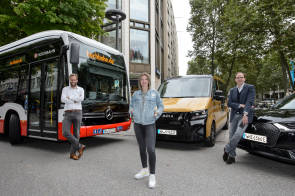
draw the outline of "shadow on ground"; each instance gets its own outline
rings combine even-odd
[[[24,138],[23,142],[19,144],[13,145],[10,144],[9,141],[8,137],[1,136],[0,139],[0,143],[4,143],[4,145],[9,145],[12,147],[17,148],[32,148],[41,150],[46,151],[52,151],[58,153],[63,153],[68,152],[70,144],[66,141],[58,142],[43,140],[28,138]],[[105,137],[98,136],[96,137],[84,138],[80,139],[81,143],[86,145],[88,149],[93,148],[97,148],[114,143],[121,142],[125,141],[124,140],[123,138]]]

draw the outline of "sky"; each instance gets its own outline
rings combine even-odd
[[[192,40],[191,36],[186,30],[190,16],[190,9],[189,0],[171,0],[171,1],[173,8],[176,27],[178,38],[178,59],[179,71],[179,75],[186,75],[187,69],[188,67],[187,62],[191,59],[187,57],[187,55],[189,50],[192,50]]]

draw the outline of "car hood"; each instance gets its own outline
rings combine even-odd
[[[211,98],[205,97],[201,97],[203,98],[162,98],[164,106],[164,112],[190,112],[199,110],[203,110],[207,109]]]
[[[256,115],[258,120],[268,121],[275,122],[288,122],[292,121],[295,122],[295,110],[284,110],[276,109],[273,109],[269,110],[257,110],[255,111],[255,115]]]

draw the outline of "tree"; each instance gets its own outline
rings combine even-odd
[[[271,90],[273,91],[284,88],[284,83],[282,79],[283,78],[283,74],[281,70],[280,59],[280,57],[277,51],[271,51],[270,53],[263,58],[262,67],[260,72],[257,78],[256,90],[258,90],[263,96],[263,92],[264,92]]]
[[[191,10],[192,17],[190,18],[189,25],[187,30],[192,33],[193,41],[193,47],[194,51],[192,51],[189,55],[195,58],[200,55],[205,57],[210,58],[211,64],[211,74],[214,75],[216,68],[214,62],[215,54],[220,38],[220,32],[219,34],[220,27],[219,18],[222,12],[222,4],[217,0],[190,0]]]
[[[106,7],[105,0],[62,0],[64,1],[56,0],[2,0],[0,10],[0,46],[40,31],[49,30],[64,30],[74,32],[88,37],[95,38],[103,33],[102,26],[105,13],[104,12]]]
[[[284,85],[285,92],[288,85],[286,73],[288,73],[289,81],[291,81],[291,76],[288,67],[287,56],[288,52],[290,54],[289,58],[294,58],[294,48],[290,53],[289,45],[294,45],[295,40],[294,33],[293,28],[294,30],[294,26],[291,22],[295,20],[295,5],[293,0],[278,0],[274,1],[262,0],[254,1],[253,6],[256,10],[260,17],[261,27],[262,31],[266,32],[265,34],[268,38],[268,50],[275,50],[279,53],[281,67],[283,75]],[[294,89],[292,82],[290,82],[293,89]]]
[[[295,16],[295,5],[293,0],[280,0],[276,1],[262,0],[230,0],[206,1],[202,4],[199,0],[190,0],[192,15],[188,29],[193,33],[194,48],[190,54],[193,58],[190,62],[190,69],[188,73],[200,71],[197,69],[205,70],[214,66],[208,64],[208,60],[214,63],[215,75],[219,75],[226,83],[227,89],[234,84],[233,76],[238,70],[246,73],[248,82],[259,86],[262,78],[258,76],[266,71],[275,71],[276,74],[269,74],[265,79],[272,81],[276,81],[280,85],[284,83],[284,88],[288,87],[287,80],[287,73],[290,80],[290,73],[288,69],[288,60],[295,59]],[[216,34],[217,39],[213,42],[212,39],[212,25],[204,22],[209,21],[210,16],[217,12],[212,9],[206,9],[213,7],[217,5],[219,11],[215,22],[217,31]],[[270,69],[268,66],[272,64],[278,65],[278,61],[281,66],[281,74],[277,73],[277,67]],[[207,43],[215,43],[215,47],[213,51],[211,45]],[[205,57],[203,61],[199,61],[199,56]],[[268,59],[276,61],[271,64]],[[281,80],[277,80],[277,76],[281,76]],[[266,90],[260,86],[258,90]],[[214,54],[214,60],[212,61],[212,54]],[[201,62],[207,63],[200,65]]]
[[[187,74],[191,75],[194,74],[210,74],[211,71],[209,67],[210,67],[210,63],[205,57],[201,56],[197,56],[196,58],[188,62],[188,67]]]

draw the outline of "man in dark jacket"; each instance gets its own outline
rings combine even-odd
[[[231,109],[230,118],[229,143],[224,148],[223,160],[227,163],[230,164],[235,162],[236,152],[236,148],[246,129],[249,123],[251,123],[253,119],[253,109],[255,98],[255,86],[245,83],[245,74],[241,72],[236,73],[235,81],[237,86],[231,89],[228,100],[228,105]]]

